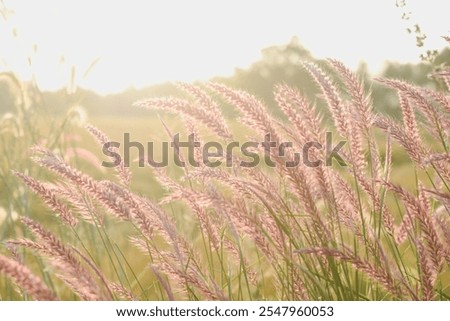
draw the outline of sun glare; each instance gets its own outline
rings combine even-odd
[[[379,71],[385,59],[417,63],[419,51],[415,46],[414,37],[406,32],[406,22],[401,19],[401,12],[395,5],[395,1],[284,1],[280,2],[232,1],[223,2],[199,1],[160,1],[156,2],[140,1],[94,1],[5,1],[5,7],[13,11],[0,24],[0,33],[2,41],[0,69],[13,71],[23,79],[29,79],[34,76],[39,86],[44,89],[56,89],[62,87],[72,78],[81,86],[102,93],[116,92],[131,87],[139,87],[174,80],[192,81],[197,80],[206,80],[217,75],[226,76],[233,74],[236,67],[245,68],[260,57],[260,50],[269,46],[287,44],[294,35],[298,37],[302,45],[318,58],[333,57],[341,60],[355,69],[361,61],[365,61],[373,72]],[[434,10],[432,5],[417,0],[408,2],[408,8],[412,11],[411,22],[418,21],[429,36],[425,45],[434,49],[440,49],[446,44],[438,37],[448,32],[444,10]]]

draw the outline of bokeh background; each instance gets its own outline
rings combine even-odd
[[[100,164],[103,157],[98,145],[83,128],[88,122],[101,129],[113,140],[122,141],[124,132],[129,132],[134,139],[142,142],[167,140],[161,118],[176,132],[182,127],[179,118],[133,107],[134,102],[144,98],[182,95],[172,83],[178,81],[195,82],[216,81],[251,92],[265,102],[275,117],[281,116],[273,101],[272,91],[275,84],[282,82],[298,88],[312,101],[321,106],[317,88],[299,63],[303,61],[319,62],[328,57],[340,60],[361,76],[372,93],[374,109],[395,118],[400,116],[396,94],[373,81],[374,77],[398,78],[424,87],[438,89],[439,83],[428,75],[450,64],[450,50],[442,36],[448,36],[450,29],[448,21],[449,2],[444,0],[368,1],[286,1],[198,1],[108,1],[2,0],[0,7],[0,242],[28,234],[17,222],[19,216],[35,217],[55,231],[59,229],[54,217],[10,171],[16,170],[40,179],[47,176],[30,161],[30,147],[39,144],[61,153],[78,168],[98,178],[110,175]],[[145,169],[131,168],[136,174],[131,189],[152,199],[160,199],[164,190]],[[414,178],[403,154],[394,154],[393,181],[414,184]],[[113,225],[110,236],[119,246],[127,242],[125,230]],[[224,113],[232,125],[239,127],[234,110],[225,106]],[[0,287],[0,296],[8,298],[16,298],[10,287]],[[31,262],[43,271],[43,263],[38,259]],[[86,231],[93,245],[100,241]],[[62,237],[75,244],[73,237],[58,233]],[[0,252],[5,254],[8,249],[1,247]],[[171,210],[177,212],[176,203]],[[137,267],[141,263],[132,261]]]

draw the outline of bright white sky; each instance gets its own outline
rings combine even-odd
[[[16,11],[5,21],[0,19],[0,70],[13,70],[23,79],[29,79],[34,74],[41,89],[59,89],[69,82],[71,65],[75,66],[77,84],[104,94],[123,90],[131,86],[138,87],[170,80],[206,80],[217,75],[230,76],[236,67],[245,68],[261,57],[260,50],[268,46],[287,44],[294,35],[318,58],[333,57],[341,60],[354,69],[362,59],[367,62],[371,71],[379,71],[385,59],[406,62],[417,62],[420,51],[415,46],[415,38],[404,31],[408,25],[418,22],[428,36],[426,48],[441,49],[447,44],[440,36],[450,34],[450,0],[406,0],[408,10],[413,13],[409,22],[401,20],[401,10],[395,7],[395,0],[363,0],[255,1],[231,0],[223,1],[203,0],[175,1],[171,0],[149,1],[70,1],[44,0],[38,1],[4,0],[5,6]],[[96,58],[101,58],[87,76],[82,76]],[[12,28],[17,28],[17,37],[12,37]],[[29,56],[32,60],[31,68],[28,64]],[[37,45],[37,51],[33,51],[33,45]]]

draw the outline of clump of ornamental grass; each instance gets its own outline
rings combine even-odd
[[[27,233],[19,221],[19,216],[37,216],[45,212],[37,198],[32,196],[32,192],[19,181],[12,170],[23,172],[37,179],[42,177],[43,171],[35,166],[30,158],[30,148],[37,144],[41,145],[70,157],[74,158],[81,153],[81,149],[74,150],[69,147],[73,142],[71,132],[82,121],[83,115],[82,109],[78,107],[70,108],[67,112],[56,115],[52,114],[42,95],[35,83],[20,81],[13,73],[3,72],[0,75],[0,85],[3,89],[4,95],[1,100],[5,103],[0,109],[0,152],[2,156],[0,162],[0,242]],[[14,290],[4,277],[0,291],[0,298],[14,299],[18,297]],[[39,270],[47,275],[44,265],[38,259],[35,263],[40,266]],[[21,269],[16,265],[11,271]],[[34,186],[43,189],[37,182]],[[0,249],[0,254],[7,253]],[[57,212],[59,209],[51,208]]]
[[[374,112],[370,94],[357,76],[339,61],[329,59],[327,67],[333,71],[333,76],[314,63],[304,63],[303,68],[317,84],[328,109],[321,112],[296,88],[281,83],[274,88],[274,98],[285,117],[284,121],[274,118],[264,103],[249,93],[217,83],[209,83],[199,86],[183,83],[178,85],[187,98],[165,98],[144,100],[136,103],[138,107],[161,110],[180,115],[189,132],[203,147],[205,134],[227,144],[243,133],[235,133],[221,113],[225,105],[236,109],[249,140],[261,140],[267,135],[278,145],[289,140],[293,145],[282,155],[272,148],[269,155],[275,166],[236,167],[245,157],[236,154],[224,156],[223,161],[231,159],[233,166],[210,167],[204,164],[199,153],[192,156],[201,165],[184,167],[181,176],[166,169],[152,168],[153,173],[167,192],[163,199],[153,200],[133,191],[131,171],[122,163],[115,167],[116,179],[98,180],[75,168],[54,151],[38,146],[33,149],[35,162],[55,175],[53,180],[42,182],[24,173],[14,173],[52,209],[67,232],[76,236],[74,244],[62,242],[59,237],[34,220],[23,217],[22,222],[30,232],[30,237],[11,240],[7,244],[13,251],[11,258],[0,256],[0,270],[12,279],[22,291],[34,299],[65,299],[58,287],[51,288],[14,254],[21,248],[45,260],[62,286],[80,299],[89,300],[125,299],[256,300],[445,300],[450,298],[449,280],[450,246],[450,169],[449,165],[450,97],[447,91],[439,91],[392,79],[376,79],[389,89],[397,92],[403,119],[395,120]],[[326,132],[333,132],[336,138],[345,141],[341,164],[287,167],[285,162],[294,160],[294,153],[310,141],[326,146]],[[127,248],[115,249],[107,225],[118,221],[127,223],[128,244],[139,249],[145,267],[139,271],[127,260]],[[78,234],[79,225],[91,225],[100,237],[111,262],[115,262],[114,271],[102,271],[92,250]],[[397,154],[407,159],[407,165],[415,180],[415,184],[403,184],[393,177],[397,169],[393,159]],[[101,145],[109,141],[108,137],[93,125],[86,128]],[[312,159],[326,159],[326,150],[317,148],[310,151]],[[449,86],[450,71],[441,71],[434,76]],[[170,127],[164,124],[169,137],[173,136]],[[264,157],[263,150],[257,148],[253,151]],[[181,152],[180,159],[188,157]]]

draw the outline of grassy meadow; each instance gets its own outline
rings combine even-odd
[[[277,106],[269,108],[260,98],[245,91],[215,82],[197,85],[177,84],[178,96],[141,100],[122,114],[86,114],[78,107],[56,115],[14,77],[9,80],[17,90],[14,110],[1,116],[0,250],[0,300],[448,300],[450,296],[449,161],[448,146],[450,110],[448,91],[449,77],[444,71],[435,74],[440,87],[432,89],[393,79],[363,79],[336,60],[318,63],[304,63],[300,71],[313,82],[320,93],[314,99],[303,93],[301,86],[280,84],[274,86],[272,96]],[[325,132],[333,132],[333,141],[345,140],[342,155],[347,165],[286,167],[284,162],[293,158],[292,149],[281,155],[273,148],[269,154],[276,166],[241,167],[237,165],[249,155],[233,154],[233,167],[188,166],[180,169],[172,164],[165,168],[137,167],[135,150],[131,167],[104,168],[100,162],[109,160],[102,152],[102,145],[109,141],[123,142],[123,133],[130,133],[131,139],[143,143],[153,141],[156,147],[155,160],[160,159],[160,142],[170,142],[173,133],[181,133],[181,141],[192,132],[203,147],[206,142],[261,141],[267,133],[275,143],[290,141],[298,151],[308,142],[318,142],[325,146]],[[396,117],[392,118],[374,107],[372,94],[367,88],[374,82],[384,87],[386,93],[396,93]],[[309,151],[315,159],[326,159],[324,148]],[[260,145],[252,151],[263,158],[264,150]],[[201,155],[195,153],[194,158],[201,162]]]

